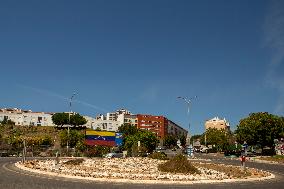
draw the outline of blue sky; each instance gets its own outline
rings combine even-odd
[[[1,81],[0,107],[16,107],[35,111],[60,112],[69,111],[68,100],[74,91],[79,94],[74,97],[73,110],[84,115],[95,116],[100,113],[110,112],[123,107],[135,113],[163,115],[187,129],[190,118],[191,126],[191,133],[203,133],[205,120],[216,116],[227,118],[233,130],[240,120],[252,112],[264,111],[282,116],[284,115],[284,2],[280,0],[271,1],[257,0],[214,0],[193,1],[188,0],[170,1],[165,0],[145,1],[132,0],[80,1],[0,1],[0,77]],[[188,117],[186,104],[176,96],[188,97],[199,96],[192,101]]]

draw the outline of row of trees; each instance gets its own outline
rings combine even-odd
[[[284,117],[280,117],[266,112],[259,112],[257,113],[253,113],[249,114],[249,116],[245,118],[240,120],[236,130],[232,133],[231,131],[227,130],[218,130],[214,128],[207,129],[206,132],[201,135],[196,135],[192,137],[192,140],[200,139],[201,144],[205,144],[205,136],[206,138],[206,145],[214,145],[219,151],[223,151],[227,150],[231,146],[235,146],[235,142],[242,145],[245,141],[249,146],[258,146],[262,149],[265,147],[273,148],[276,140],[284,137]]]
[[[253,113],[249,115],[250,116],[241,120],[240,121],[235,132],[236,136],[236,140],[242,144],[245,140],[249,145],[259,145],[262,149],[266,146],[270,147],[271,149],[274,145],[274,141],[284,137],[284,117],[280,117],[266,112],[261,112],[257,113]]]

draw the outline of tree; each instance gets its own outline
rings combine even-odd
[[[52,120],[55,125],[60,126],[67,125],[78,126],[86,124],[87,122],[85,118],[79,114],[70,115],[67,113],[56,113],[52,116]],[[70,117],[70,122],[69,119],[69,115]]]
[[[181,146],[183,146],[183,148],[186,144],[186,136],[185,135],[181,135],[179,138],[180,142],[181,142]]]
[[[136,126],[132,126],[131,124],[125,123],[127,124],[122,124],[118,129],[119,132],[123,133],[124,138],[125,137],[129,135],[133,135],[137,133],[139,130]]]
[[[123,140],[122,149],[124,149],[130,152],[134,153],[138,151],[145,152],[143,151],[151,152],[154,150],[158,141],[156,135],[149,131],[143,130],[138,129],[136,126],[132,126],[131,124],[122,124],[118,129],[119,132],[123,133]],[[140,141],[140,146],[138,150],[138,147],[138,141]]]
[[[58,126],[62,126],[69,123],[69,114],[67,113],[54,113],[56,114],[52,115],[52,120],[54,124]]]
[[[80,143],[80,144],[83,143],[84,137],[84,133],[83,135],[80,131],[74,130],[70,130],[69,133],[69,135],[67,129],[63,130],[59,133],[60,140],[60,143],[62,147],[67,146],[67,140],[68,142],[70,147],[72,148],[76,146],[76,145]]]
[[[167,148],[173,147],[177,145],[177,138],[175,136],[171,135],[167,135],[165,138],[165,146],[169,147]]]
[[[273,147],[274,143],[274,139],[278,139],[282,136],[284,127],[284,121],[283,117],[279,117],[275,115],[267,113],[268,112],[260,112],[256,113],[253,113],[249,114],[249,116],[245,118],[240,120],[238,127],[237,125],[237,130],[235,131],[237,139],[238,142],[242,143],[246,141],[248,145],[260,145],[262,149],[266,146]]]
[[[158,141],[157,137],[151,132],[150,131],[138,130],[136,133],[127,135],[124,139],[122,148],[130,152],[135,153],[138,151],[145,152],[152,152],[155,148]],[[138,147],[138,141],[140,141],[140,146],[138,150]]]
[[[71,115],[70,120],[70,124],[75,126],[79,126],[83,125],[87,123],[87,120],[82,116],[78,114],[74,114],[76,115]]]
[[[15,122],[11,121],[11,120],[4,116],[4,118],[2,122],[0,123],[3,125],[15,125]]]
[[[206,143],[209,145],[214,145],[218,151],[224,151],[227,147],[229,144],[231,136],[232,136],[230,132],[224,129],[219,130],[215,128],[208,128],[205,133],[202,135],[201,140],[203,142],[206,134]]]
[[[190,143],[192,143],[198,139],[201,139],[202,135],[193,135],[190,139]]]

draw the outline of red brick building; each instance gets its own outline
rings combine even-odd
[[[165,117],[163,116],[147,115],[141,114],[137,114],[137,128],[147,130],[152,132],[155,133],[159,140],[162,141],[168,135],[180,136],[181,135],[187,135],[187,131],[178,125],[173,122],[169,120]]]

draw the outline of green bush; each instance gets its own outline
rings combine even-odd
[[[185,156],[180,154],[181,155],[178,155],[166,162],[162,164],[158,165],[158,170],[163,172],[180,173],[189,174],[187,173],[194,174],[200,174],[200,171],[190,163]]]
[[[84,155],[88,157],[103,157],[103,155],[108,153],[110,152],[110,148],[109,147],[99,146],[88,146],[86,150],[84,151]]]
[[[262,155],[265,156],[271,156],[275,155],[275,149],[271,148],[264,148],[262,151]]]
[[[154,159],[164,160],[168,160],[169,159],[165,153],[163,152],[155,152],[151,154],[147,157]]]

